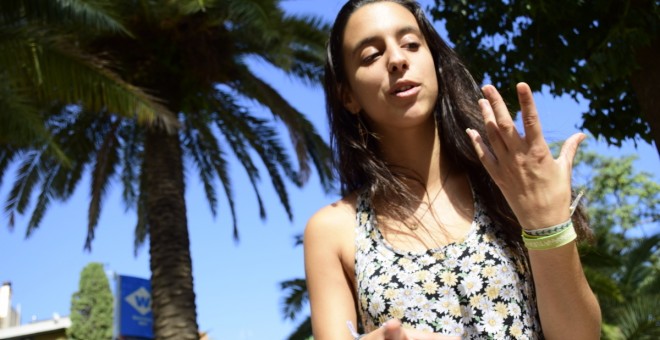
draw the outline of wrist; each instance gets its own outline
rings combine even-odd
[[[528,231],[541,230],[553,227],[563,223],[570,219],[570,214],[564,213],[566,214],[548,214],[548,216],[540,216],[536,218],[532,218],[525,220],[519,220],[521,226],[523,230]]]
[[[528,250],[547,250],[559,248],[575,240],[577,237],[574,227],[570,218],[565,222],[547,228],[532,230],[523,230],[522,235],[523,242]]]
[[[580,191],[569,205],[563,202],[560,206],[555,206],[550,209],[539,209],[535,212],[526,216],[526,218],[518,218],[518,220],[523,229],[529,231],[543,229],[547,229],[569,221],[578,206],[580,200],[584,194],[584,192]]]

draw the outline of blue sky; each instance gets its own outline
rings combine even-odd
[[[213,339],[283,339],[294,329],[294,323],[283,321],[280,306],[282,297],[278,282],[304,276],[302,247],[294,247],[294,236],[302,232],[307,219],[320,207],[337,199],[336,195],[323,193],[314,176],[303,190],[289,186],[294,219],[289,221],[268,180],[264,178],[261,187],[268,214],[266,222],[259,219],[256,199],[242,169],[234,161],[232,171],[241,242],[233,243],[230,218],[225,199],[220,196],[218,217],[212,217],[202,189],[193,169],[188,169],[186,198],[187,204],[199,327],[202,331],[209,331]],[[26,218],[18,218],[13,232],[8,230],[6,215],[0,216],[0,281],[11,281],[13,288],[13,306],[20,304],[24,324],[32,319],[48,319],[55,313],[68,316],[71,296],[77,290],[80,271],[90,262],[104,262],[107,272],[146,278],[150,277],[147,246],[139,251],[136,258],[133,254],[133,234],[135,215],[133,211],[126,212],[120,198],[120,186],[116,182],[106,197],[91,254],[83,251],[89,199],[89,181],[87,177],[69,202],[52,205],[40,226],[29,239],[25,239]],[[308,115],[323,136],[328,136],[322,88],[305,86],[258,62],[253,68],[275,87],[297,108]],[[576,132],[586,104],[579,105],[567,98],[555,99],[548,95],[535,95],[546,136],[551,141],[561,140]],[[590,139],[590,148],[607,155],[638,154],[637,168],[654,174],[656,179],[660,178],[660,159],[654,147],[641,143],[636,150],[630,141],[621,149],[609,148],[603,143]],[[286,11],[319,15],[331,21],[343,2],[335,0],[283,0]],[[5,201],[14,173],[10,172],[0,188],[0,200]],[[426,5],[433,1],[421,1]]]

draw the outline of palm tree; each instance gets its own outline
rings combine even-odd
[[[0,178],[10,164],[17,164],[18,171],[5,206],[12,226],[14,214],[24,214],[34,191],[38,192],[27,228],[27,236],[36,229],[51,201],[69,198],[86,170],[91,171],[91,193],[85,249],[90,250],[105,193],[113,179],[122,182],[124,201],[137,211],[136,250],[148,237],[149,243],[155,337],[159,339],[198,339],[198,331],[184,195],[184,166],[189,165],[196,170],[202,182],[213,214],[217,213],[216,181],[220,183],[233,218],[234,237],[238,238],[231,181],[227,173],[228,151],[232,152],[244,167],[257,198],[260,215],[265,218],[266,212],[259,190],[260,170],[252,155],[257,155],[266,170],[284,208],[291,219],[292,213],[285,184],[287,180],[299,186],[305,183],[314,167],[325,189],[331,186],[330,154],[327,146],[309,121],[266,82],[250,71],[248,59],[262,60],[309,84],[317,83],[321,72],[327,26],[317,18],[287,15],[280,9],[278,0],[171,1],[125,0],[112,1],[94,0],[64,1],[14,0],[2,2],[4,7],[16,9],[12,24],[26,32],[31,48],[41,52],[51,45],[83,57],[70,59],[70,69],[43,59],[46,55],[31,53],[40,73],[52,74],[53,82],[10,83],[5,90],[47,93],[32,109],[34,120],[43,122],[46,128],[33,130],[44,138],[26,143],[1,143],[3,137],[12,142],[21,138],[7,134],[0,136]],[[281,140],[278,124],[286,126],[297,161],[295,166]],[[7,76],[12,68],[21,68],[26,59],[18,57],[0,64],[0,76]],[[50,23],[63,12],[85,19],[71,26]],[[255,102],[270,110],[274,118],[261,117],[246,107],[246,101]],[[52,148],[59,148],[68,161],[53,156]],[[60,92],[72,84],[81,86],[71,93]],[[97,75],[104,75],[107,82],[98,81]],[[104,93],[110,86],[118,91]],[[116,29],[105,29],[110,22]],[[86,29],[90,24],[100,29]],[[86,60],[95,66],[87,68]]]

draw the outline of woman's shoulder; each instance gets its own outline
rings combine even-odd
[[[354,231],[356,224],[356,205],[358,194],[352,193],[336,201],[321,208],[312,215],[308,221],[305,230],[305,243],[317,240],[325,242],[352,240]]]
[[[356,204],[358,195],[355,192],[340,199],[321,208],[312,215],[307,224],[307,228],[334,228],[340,225],[344,225],[355,220],[356,212]]]

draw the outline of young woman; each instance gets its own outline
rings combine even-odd
[[[319,210],[309,221],[305,233],[305,261],[315,340],[358,339],[598,339],[600,332],[600,308],[584,277],[574,240],[587,234],[580,210],[572,215],[571,175],[572,159],[584,135],[577,133],[566,141],[557,160],[553,158],[546,144],[529,87],[521,82],[516,88],[522,110],[524,136],[519,135],[497,90],[492,85],[479,89],[452,50],[440,38],[416,2],[405,0],[350,0],[338,13],[328,44],[325,89],[333,145],[344,198]]]

